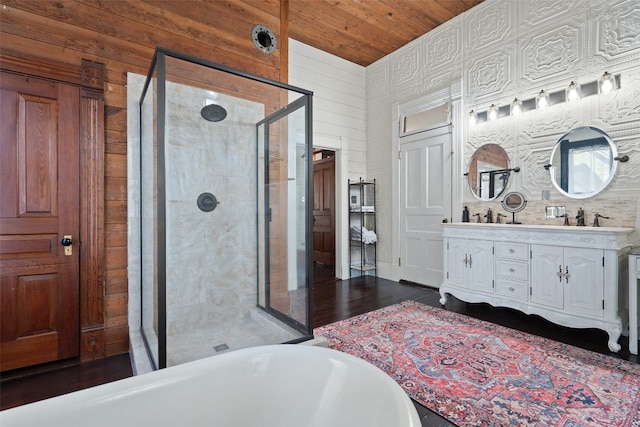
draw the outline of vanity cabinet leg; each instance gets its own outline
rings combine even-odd
[[[447,295],[445,290],[441,289],[440,288],[439,292],[441,296],[440,301],[439,299],[440,304],[444,306],[447,301]]]

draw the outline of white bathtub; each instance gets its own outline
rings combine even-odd
[[[347,354],[321,347],[298,345],[273,345],[239,350],[99,386],[0,412],[1,427],[20,426],[132,426],[143,426],[290,427],[365,427],[420,427],[420,421],[415,408],[405,392],[386,374],[371,364]]]

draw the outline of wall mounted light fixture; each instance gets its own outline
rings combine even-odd
[[[547,108],[550,104],[550,99],[548,94],[542,90],[541,90],[536,97],[536,106],[538,109],[542,109]]]
[[[499,107],[494,103],[486,110],[481,111],[471,110],[469,114],[469,120],[471,125],[495,120],[499,118],[510,116],[515,116],[527,111],[543,108],[560,103],[576,101],[589,96],[599,94],[612,94],[621,88],[621,74],[613,75],[605,71],[603,75],[597,80],[581,84],[571,80],[570,84],[561,90],[550,92],[542,90],[534,97],[526,99],[515,98],[513,102],[505,106]]]
[[[566,93],[565,97],[566,97],[567,102],[571,102],[579,100],[581,97],[581,86],[573,81],[571,81],[571,83],[567,86]]]
[[[606,70],[603,75],[599,80],[600,93],[605,94],[609,94],[615,92],[618,86],[616,80],[615,76],[611,75]]]

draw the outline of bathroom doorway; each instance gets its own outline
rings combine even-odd
[[[336,172],[335,151],[326,149],[315,149],[313,156],[313,233],[314,240],[313,249],[314,284],[318,284],[336,281]]]

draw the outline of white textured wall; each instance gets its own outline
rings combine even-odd
[[[314,92],[313,101],[313,124],[314,146],[326,139],[341,140],[348,159],[348,178],[355,179],[366,176],[366,113],[365,68],[292,39],[289,40],[289,84],[309,90]]]
[[[391,104],[418,98],[462,80],[464,113],[471,109],[486,110],[492,102],[504,106],[515,98],[531,98],[541,90],[554,91],[563,89],[572,79],[582,83],[597,79],[605,70],[622,76],[622,89],[614,97],[592,96],[574,105],[560,104],[543,111],[534,111],[469,128],[466,116],[454,124],[463,128],[463,145],[456,155],[462,155],[465,170],[473,150],[486,143],[498,143],[505,148],[513,164],[523,169],[508,185],[507,191],[520,191],[532,200],[540,200],[541,189],[553,189],[548,173],[543,169],[558,138],[573,127],[586,125],[595,126],[608,132],[618,147],[619,153],[630,155],[630,161],[619,165],[616,177],[607,189],[598,195],[581,203],[587,213],[600,212],[607,206],[624,206],[624,210],[603,212],[613,218],[606,225],[616,225],[616,215],[622,215],[639,229],[640,212],[640,0],[487,0],[479,5],[367,67],[367,177],[378,179],[380,200],[378,211],[380,239],[379,262],[389,263],[398,256],[392,248],[392,241],[397,238],[398,224],[391,223],[395,206],[383,202],[391,199],[392,168],[395,158],[391,116]],[[573,206],[569,199],[552,190],[550,204]],[[466,203],[476,200],[464,186],[462,200]],[[462,206],[453,206],[455,221]],[[530,215],[533,220],[543,217],[543,212]],[[536,203],[530,209],[540,209]]]

